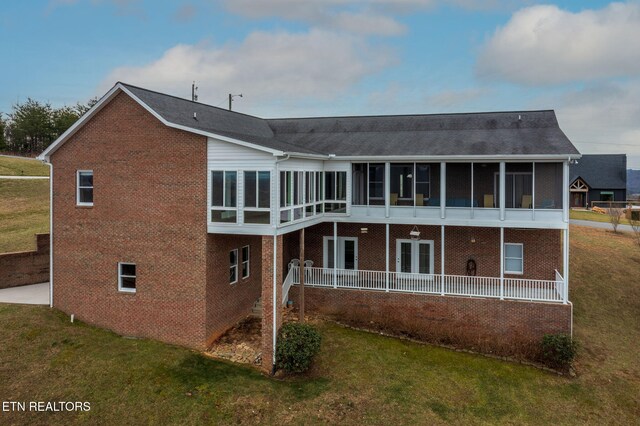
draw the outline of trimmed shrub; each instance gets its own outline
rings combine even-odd
[[[292,322],[283,325],[278,334],[278,338],[276,350],[276,367],[290,373],[300,373],[305,371],[309,368],[314,357],[319,352],[321,341],[321,335],[315,328],[307,324]]]
[[[542,343],[542,353],[543,361],[552,368],[568,368],[573,361],[577,353],[578,345],[576,341],[566,334],[547,334],[543,336]]]

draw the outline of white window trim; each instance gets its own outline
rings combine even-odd
[[[247,246],[243,246],[241,252],[243,256],[242,261],[241,263],[243,267],[242,270],[242,279],[248,279],[250,276],[250,249],[250,245],[245,245]],[[244,267],[245,263],[247,266],[247,274],[245,277],[244,272]],[[244,255],[244,251],[245,247],[247,250],[247,257],[245,260]]]
[[[242,172],[237,170],[223,169],[209,169],[209,174],[208,178],[210,183],[209,195],[210,199],[209,214],[208,222],[219,225],[234,225],[239,223],[239,208],[238,206],[240,202],[238,197],[240,182],[240,175]],[[231,172],[236,174],[236,207],[227,207],[223,205],[226,203],[226,172]],[[213,187],[213,172],[222,172],[223,179],[222,184],[222,202],[223,206],[214,206],[212,197]],[[211,211],[236,211],[236,218],[235,222],[217,222],[211,220]]]
[[[132,262],[118,262],[118,291],[126,293],[136,293],[137,289],[137,266],[136,269],[136,275],[124,275],[120,272],[122,271],[121,266],[124,265],[131,265],[136,266],[136,264]],[[135,280],[136,288],[131,289],[122,287],[122,277],[129,278],[134,278]]]
[[[92,179],[94,175],[93,170],[76,170],[76,206],[92,206],[95,204],[92,202],[80,202],[80,189],[84,189],[91,188],[92,192],[92,197],[93,199],[94,185],[90,186],[80,186],[80,173],[91,173]]]
[[[396,272],[403,274],[410,274],[431,275],[435,275],[434,262],[434,240],[422,240],[400,239],[396,239]],[[411,252],[412,260],[411,258],[412,272],[409,273],[401,271],[401,243],[407,243],[411,244]],[[429,245],[429,272],[426,274],[422,274],[414,270],[419,269],[419,244]]]
[[[523,243],[504,243],[504,274],[520,275],[524,275],[524,250]],[[507,251],[506,247],[510,245],[515,246],[521,246],[521,253],[522,253],[521,257],[507,257]],[[521,264],[521,271],[507,271],[507,260],[519,260]]]
[[[344,241],[354,241],[354,271],[358,271],[358,237],[344,237],[338,236],[337,239],[336,249],[338,250],[338,254],[337,258],[339,267],[336,267],[336,269],[344,270],[344,257],[340,258],[340,254],[344,255]],[[327,266],[329,261],[328,250],[329,244],[333,244],[333,236],[323,236],[323,264],[325,269],[334,269]]]
[[[235,269],[235,279],[234,281],[230,281],[230,285],[237,283],[239,278],[238,262],[239,256],[238,249],[233,249],[229,251],[231,252],[229,253],[235,252],[235,256],[236,262],[235,264],[230,264],[229,269]]]
[[[246,173],[251,173],[255,174],[256,178],[256,199],[255,201],[256,207],[247,207],[245,202],[243,199],[243,211],[254,212],[266,212],[271,213],[271,193],[272,175],[271,170],[258,169],[254,170],[246,170],[242,171],[243,180],[243,184],[242,193],[246,195]],[[259,173],[269,173],[269,188],[270,188],[268,200],[269,202],[269,207],[258,207],[260,202],[259,191]],[[247,222],[243,214],[243,225],[256,226],[260,226],[269,225],[271,222],[271,214],[269,218],[269,223],[261,223]]]

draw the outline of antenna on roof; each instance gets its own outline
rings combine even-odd
[[[198,88],[195,84],[195,81],[193,81],[191,91],[191,97],[193,102],[197,102],[198,98],[197,92]]]
[[[233,98],[236,97],[243,97],[243,95],[241,94],[235,95],[231,95],[233,94],[229,93],[229,111],[232,111],[232,106]]]

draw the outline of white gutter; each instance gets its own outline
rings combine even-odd
[[[328,155],[330,159],[350,161],[364,161],[368,160],[375,161],[381,161],[382,158],[386,161],[403,161],[407,160],[416,161],[422,160],[443,161],[449,160],[454,161],[475,161],[484,160],[489,161],[493,160],[518,161],[549,160],[564,161],[568,159],[578,159],[583,156],[580,154],[572,154],[567,156],[566,154],[556,155],[465,155],[437,155],[433,156],[425,155],[398,155],[376,156],[366,155],[368,156],[337,156],[332,154]]]

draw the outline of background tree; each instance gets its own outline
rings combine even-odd
[[[20,103],[13,105],[13,111],[10,115],[10,124],[9,128],[10,142],[10,149],[19,152],[26,153],[28,152],[33,153],[41,151],[55,139],[55,135],[52,118],[53,112],[51,105],[47,103],[41,103],[28,97],[27,102],[20,104]]]
[[[6,128],[6,123],[2,115],[2,113],[0,113],[0,151],[6,150],[7,149],[6,144],[5,134]]]

